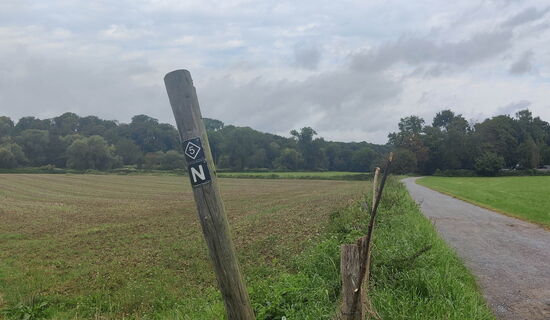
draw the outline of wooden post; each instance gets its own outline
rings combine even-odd
[[[378,181],[380,172],[380,168],[376,167],[374,176],[373,181],[373,189],[372,206],[371,213],[373,212],[379,190],[379,186]],[[368,289],[367,288],[369,282],[370,272],[371,256],[372,250],[369,250],[368,255],[366,258],[366,267],[364,277],[363,286],[365,289],[365,293]],[[364,296],[366,297],[366,292]]]
[[[182,143],[199,218],[222,295],[229,320],[250,320],[255,318],[246,288],[240,272],[232,241],[223,203],[217,183],[216,173],[206,132],[203,122],[196,93],[189,70],[177,70],[167,74],[164,79],[166,88]]]
[[[356,298],[362,294],[360,287],[360,260],[359,249],[356,244],[346,244],[341,246],[341,255],[340,270],[342,282],[342,287],[341,291],[342,303],[340,309],[340,320],[362,320],[362,308],[360,304],[354,303],[361,298]]]
[[[380,172],[380,168],[378,167],[376,167],[374,176],[373,181],[373,190],[372,205],[372,209],[374,209],[374,207],[376,200],[377,194],[379,189],[378,180]]]
[[[370,270],[372,250],[367,253],[365,272],[363,276],[363,281],[361,286],[362,292],[361,301],[362,307],[362,311],[364,315],[369,314],[374,314],[368,294],[369,294],[368,287],[370,279]],[[372,204],[371,214],[373,212],[379,190],[379,185],[378,181],[380,172],[380,168],[376,167],[373,179],[373,186],[372,184],[373,189]]]
[[[370,215],[370,219],[366,236],[360,237],[354,245],[344,245],[341,249],[341,265],[342,287],[342,305],[340,309],[340,319],[347,319],[352,320],[356,314],[364,315],[368,314],[378,318],[378,316],[372,308],[368,299],[368,290],[366,290],[368,283],[368,278],[365,282],[366,275],[369,269],[371,245],[375,220],[387,177],[389,173],[391,164],[393,160],[393,153],[390,152],[382,179],[374,200],[374,204]],[[357,273],[354,266],[346,266],[355,260],[355,255],[357,255]],[[346,282],[352,282],[348,278],[352,278],[355,288],[350,291],[349,286]],[[353,270],[353,274],[357,274],[357,279],[349,275],[352,272],[349,270]],[[344,286],[348,287],[344,291]]]

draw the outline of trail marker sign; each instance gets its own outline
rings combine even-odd
[[[184,142],[184,144],[185,148],[184,153],[188,162],[195,160],[200,160],[205,158],[204,153],[200,139],[201,138],[194,138]]]
[[[198,162],[188,165],[188,171],[192,186],[197,186],[211,181],[211,177],[207,163],[204,159],[203,161]]]
[[[207,161],[206,160],[203,146],[199,137],[198,137],[183,141],[184,152],[188,166],[188,172],[192,187],[211,182],[211,177]]]

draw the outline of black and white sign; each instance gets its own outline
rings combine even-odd
[[[184,151],[185,156],[188,163],[193,163],[191,162],[203,160],[205,159],[204,150],[200,139],[199,137],[187,140],[183,143]]]
[[[192,186],[196,186],[210,182],[211,182],[211,176],[205,156],[204,149],[201,142],[201,139],[198,137],[187,140],[183,142],[184,153],[188,166],[188,172],[191,183]]]
[[[188,165],[188,171],[192,187],[195,186],[207,183],[211,181],[211,177],[207,163],[204,159],[203,161],[198,162]]]

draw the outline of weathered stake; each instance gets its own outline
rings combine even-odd
[[[370,279],[370,270],[372,250],[369,250],[367,254],[365,272],[363,276],[362,289],[362,297],[361,295],[362,303],[361,301],[362,307],[362,311],[364,315],[368,314],[372,314],[375,312],[372,309],[370,301],[368,297],[368,287]],[[373,179],[373,188],[372,205],[371,214],[373,211],[375,206],[376,200],[379,190],[379,183],[378,183],[380,172],[380,168],[376,167]]]
[[[362,293],[359,285],[360,273],[360,261],[359,249],[356,244],[345,244],[341,246],[341,255],[340,268],[342,283],[341,293],[342,301],[340,308],[340,316],[339,320],[362,320],[363,316],[362,309],[360,304],[355,303],[356,296],[361,296]]]
[[[380,172],[380,168],[378,167],[376,167],[374,176],[373,181],[373,188],[372,207],[372,211],[374,208],[374,204],[375,206],[377,194],[379,190],[379,187],[378,180]]]
[[[186,70],[177,70],[167,74],[164,79],[168,95],[180,136],[188,166],[188,171],[203,232],[222,295],[229,320],[250,320],[255,318],[246,288],[240,272],[232,241],[223,203],[217,183],[216,173],[206,132],[202,119],[197,96],[190,73]]]
[[[368,286],[370,266],[371,244],[375,220],[377,212],[393,158],[393,153],[390,153],[388,159],[379,187],[377,182],[379,175],[379,168],[375,173],[373,184],[374,191],[373,194],[373,205],[370,214],[370,219],[366,236],[364,236],[357,240],[356,244],[341,246],[341,253],[342,302],[339,314],[339,319],[351,320],[355,320],[357,315],[363,316],[368,315],[379,318],[377,314],[370,304],[368,297]]]

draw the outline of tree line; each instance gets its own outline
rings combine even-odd
[[[395,167],[396,172],[414,172],[424,174],[433,174],[439,171],[471,170],[480,175],[495,175],[502,169],[535,169],[545,164],[550,164],[550,125],[538,117],[533,117],[532,113],[526,109],[516,113],[514,117],[507,115],[500,115],[489,118],[479,123],[470,123],[461,115],[449,110],[444,110],[436,114],[430,126],[426,125],[424,119],[414,115],[400,119],[399,126],[399,131],[389,134],[389,143],[397,153]]]
[[[49,166],[59,168],[107,170],[124,166],[134,166],[140,169],[175,169],[184,168],[185,164],[177,130],[174,126],[145,115],[137,115],[132,118],[130,123],[121,123],[92,116],[81,117],[69,112],[50,119],[40,119],[33,117],[24,117],[15,122],[7,116],[0,116],[0,168],[33,167]],[[290,138],[257,131],[250,128],[225,125],[222,121],[205,118],[204,122],[208,132],[209,141],[216,166],[221,169],[238,170],[320,170],[365,172],[370,170],[381,162],[382,156],[390,150],[388,146],[372,144],[365,142],[352,142],[348,143],[327,141],[317,136],[315,130],[309,127],[290,131]]]
[[[514,117],[507,115],[498,115],[478,123],[469,122],[461,115],[449,110],[443,110],[436,114],[429,126],[424,119],[413,115],[400,119],[397,132],[389,133],[388,145],[378,145],[365,142],[339,142],[327,141],[317,135],[314,129],[307,127],[291,131],[289,137],[265,133],[246,127],[226,125],[220,120],[204,118],[215,164],[218,168],[237,171],[250,170],[320,170],[366,172],[380,165],[384,156],[390,151],[397,153],[393,172],[430,174],[460,170],[470,170],[482,175],[495,175],[500,169],[533,169],[550,163],[550,125],[527,110],[518,111]],[[24,117],[15,122],[7,116],[0,116],[0,168],[31,167],[49,166],[59,168],[107,170],[124,166],[131,166],[141,169],[174,169],[185,168],[185,163],[176,127],[145,115],[135,115],[128,124],[91,116],[82,117],[69,112],[50,119],[40,119],[33,117]]]

